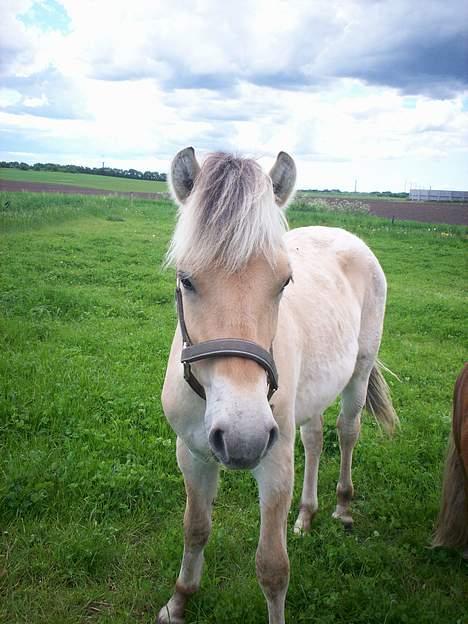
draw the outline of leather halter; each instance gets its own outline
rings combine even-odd
[[[194,345],[191,340],[186,326],[183,307],[183,299],[179,279],[175,291],[178,316],[183,340],[183,347],[181,355],[181,361],[184,366],[184,378],[190,386],[202,399],[207,400],[204,388],[192,372],[191,363],[206,359],[210,359],[218,357],[238,357],[252,360],[259,364],[267,373],[268,383],[268,401],[278,388],[278,374],[271,350],[267,351],[259,345],[252,341],[241,339],[233,339],[229,338],[204,341]]]

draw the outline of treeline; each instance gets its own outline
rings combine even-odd
[[[23,162],[10,162],[0,161],[0,168],[11,168],[25,170],[74,173],[79,173],[136,179],[162,181],[167,181],[167,174],[151,171],[142,172],[133,168],[127,169],[123,169],[108,167],[90,167],[75,165],[63,165],[51,163],[35,163],[33,166]]]

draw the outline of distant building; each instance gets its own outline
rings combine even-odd
[[[409,195],[409,200],[424,201],[441,201],[448,202],[453,201],[464,202],[468,202],[468,191],[458,191],[426,189],[411,189]]]

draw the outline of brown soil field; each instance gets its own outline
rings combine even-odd
[[[412,220],[422,222],[456,225],[468,225],[468,203],[402,201],[373,200],[355,200],[347,198],[347,201],[357,201],[368,206],[371,214],[382,217],[397,220]],[[169,197],[169,193],[144,193],[114,192],[68,185],[57,185],[49,183],[35,183],[0,180],[0,191],[17,191],[104,195],[115,195],[127,197],[138,197],[146,199],[159,199]]]
[[[421,222],[438,223],[454,225],[468,225],[468,204],[464,203],[441,202],[405,201],[369,200],[364,200],[361,202],[369,206],[371,214],[386,218],[398,220],[412,220]]]

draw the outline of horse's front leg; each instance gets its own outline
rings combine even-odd
[[[281,436],[279,440],[259,466],[253,472],[258,484],[259,490],[261,517],[260,537],[256,555],[256,569],[259,582],[268,604],[269,624],[285,624],[284,611],[285,601],[289,580],[289,561],[287,551],[287,517],[291,502],[293,483],[293,434],[287,437]]]
[[[157,622],[161,624],[183,624],[185,608],[189,596],[198,590],[201,578],[203,562],[203,551],[208,540],[211,528],[211,515],[212,505],[217,489],[219,469],[217,464],[203,462],[195,458],[182,441],[177,439],[177,455],[178,463],[184,477],[187,498],[184,520],[184,550],[182,562],[174,593],[167,604],[160,610]]]

